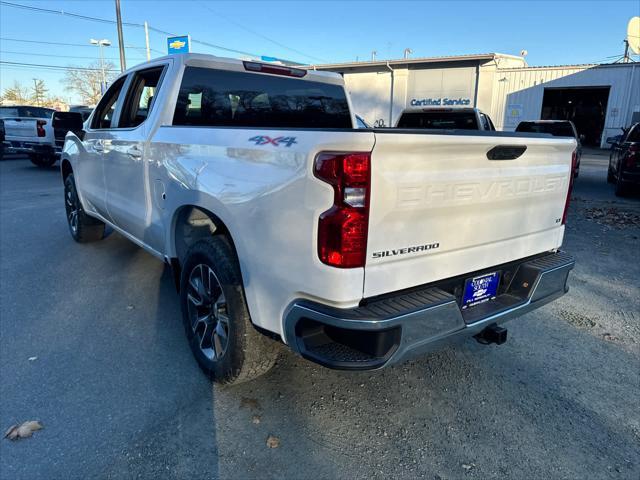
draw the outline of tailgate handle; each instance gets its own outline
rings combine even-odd
[[[490,160],[511,160],[519,158],[527,149],[526,145],[497,145],[487,152],[487,158]]]

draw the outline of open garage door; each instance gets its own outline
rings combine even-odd
[[[541,119],[570,120],[575,124],[578,134],[582,136],[584,145],[599,147],[605,122],[610,86],[597,87],[551,88],[545,88],[542,107]]]

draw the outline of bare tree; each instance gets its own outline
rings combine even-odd
[[[45,102],[47,101],[46,96],[48,90],[43,80],[33,78],[34,85],[31,89],[32,93],[31,97],[34,103],[39,106],[44,106]]]
[[[102,95],[101,86],[102,75],[100,65],[98,63],[90,65],[90,69],[82,68],[84,69],[70,67],[66,72],[62,81],[65,86],[65,90],[76,93],[81,98],[83,103],[87,105],[96,105]],[[107,83],[109,84],[116,75],[113,63],[107,61],[104,66],[106,73]]]
[[[29,103],[30,97],[28,88],[24,86],[15,79],[13,86],[8,88],[4,91],[0,100],[3,102],[7,101],[18,104],[25,104]]]

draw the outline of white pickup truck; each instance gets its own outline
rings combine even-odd
[[[61,137],[53,128],[52,119],[55,110],[48,108],[36,106],[0,106],[0,119],[4,120],[5,132],[5,153],[18,153],[27,154],[33,164],[39,167],[50,167],[58,160],[64,140],[64,132]]]
[[[67,135],[61,162],[70,235],[79,243],[102,239],[106,224],[170,265],[178,288],[187,338],[202,369],[219,383],[240,382],[264,373],[274,364],[281,342],[307,359],[335,369],[377,369],[441,347],[470,335],[485,343],[504,343],[507,331],[498,325],[564,295],[573,258],[561,250],[571,186],[573,139],[521,133],[384,129],[359,129],[340,75],[193,53],[160,58],[126,71],[113,83],[84,125],[79,117]]]

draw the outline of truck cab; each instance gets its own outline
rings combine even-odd
[[[457,107],[446,108],[436,107],[414,107],[403,110],[396,124],[396,128],[421,129],[429,129],[446,130],[450,129],[463,130],[473,130],[496,131],[495,127],[490,117],[479,109],[475,108]]]

